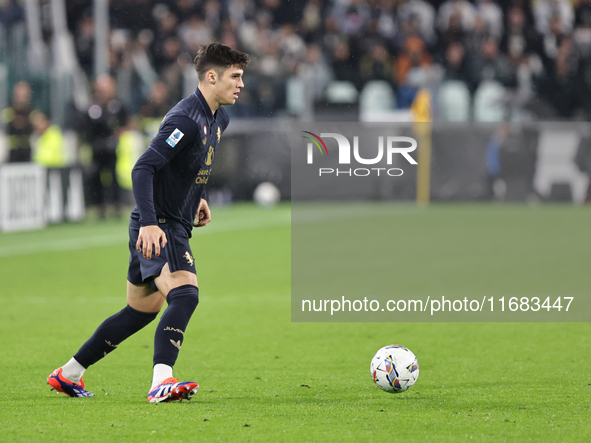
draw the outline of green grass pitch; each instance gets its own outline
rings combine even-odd
[[[50,391],[45,379],[52,370],[67,361],[104,318],[123,308],[127,260],[127,224],[125,220],[53,226],[39,232],[0,234],[0,332],[1,378],[0,413],[0,441],[119,441],[123,442],[258,441],[482,441],[591,442],[591,323],[290,323],[290,206],[265,211],[246,204],[214,209],[210,226],[196,231],[192,240],[202,300],[189,326],[174,376],[200,382],[200,392],[189,402],[154,405],[145,403],[150,382],[154,323],[120,345],[119,349],[88,370],[84,382],[97,398],[73,399]],[[544,248],[523,240],[514,245],[512,256],[492,255],[490,265],[502,282],[504,260],[528,261],[528,250],[539,275],[555,275],[564,281],[548,282],[548,292],[589,295],[591,277],[591,209],[566,206],[535,207],[474,205],[435,206],[419,211],[406,206],[399,223],[408,237],[424,235],[427,226],[438,226],[430,235],[473,242],[473,237],[459,235],[468,219],[489,234],[482,247],[508,242],[499,226],[541,232],[559,261],[538,256]],[[373,386],[368,367],[375,350],[391,343],[405,344],[418,356],[421,374],[415,388],[403,394],[390,395]],[[450,278],[467,262],[452,256],[441,272],[440,284],[423,284],[422,291],[449,294],[462,285]],[[513,281],[507,292],[528,294],[534,275],[525,266],[523,281]],[[478,292],[480,275],[464,274],[466,288]],[[407,287],[421,279],[419,268],[409,268]],[[400,253],[413,255],[412,241],[402,242]],[[431,251],[443,259],[453,252]],[[481,255],[478,266],[487,266]],[[471,251],[468,244],[457,251]]]

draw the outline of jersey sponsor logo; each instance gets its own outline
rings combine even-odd
[[[174,148],[184,135],[177,127],[167,139],[166,142],[169,145]]]
[[[208,167],[209,166],[212,164],[214,156],[214,148],[211,146],[210,145],[208,152],[207,159],[206,157],[205,163]]]
[[[211,171],[212,170],[205,169],[201,169],[198,174],[198,176],[195,181],[196,184],[207,184]]]

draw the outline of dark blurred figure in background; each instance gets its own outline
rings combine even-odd
[[[77,36],[75,40],[75,47],[79,62],[81,67],[88,76],[91,76],[93,72],[95,38],[95,23],[93,18],[91,12],[86,12],[80,21],[76,23],[77,29]]]
[[[362,80],[364,83],[371,80],[384,80],[394,86],[393,70],[395,65],[394,57],[390,54],[387,48],[382,43],[376,43],[371,47],[370,51],[362,57],[360,64],[360,72]]]
[[[113,203],[116,216],[120,216],[120,190],[117,180],[116,168],[117,158],[117,148],[119,137],[126,127],[128,119],[127,111],[124,106],[116,97],[117,85],[114,79],[106,74],[101,74],[95,82],[95,94],[79,129],[82,136],[92,149],[92,165],[90,175],[90,193],[94,203],[98,205],[100,218],[105,218],[107,214],[107,203]]]
[[[487,38],[482,44],[480,52],[477,52],[471,60],[469,67],[470,76],[472,84],[472,90],[475,90],[480,83],[484,81],[496,81],[507,87],[514,87],[517,85],[516,68],[508,59],[505,55],[499,52],[498,43],[492,38]]]
[[[155,81],[150,90],[150,95],[145,103],[140,110],[140,127],[148,144],[158,132],[160,124],[166,114],[172,106],[169,96],[168,88],[164,82],[160,81]]]
[[[570,37],[563,38],[554,58],[553,63],[549,66],[547,76],[541,78],[537,85],[537,89],[540,96],[549,102],[556,111],[559,118],[564,119],[575,117],[581,112],[584,106],[584,100],[588,94],[581,79],[581,73],[578,55],[574,43]]]
[[[500,49],[503,53],[508,54],[518,52],[529,54],[536,52],[541,52],[542,41],[542,37],[538,34],[533,25],[528,23],[526,13],[521,7],[514,6],[508,11],[507,18],[506,32],[504,33],[500,43]]]
[[[1,118],[8,138],[8,147],[9,153],[8,158],[8,162],[31,162],[31,136],[33,132],[32,116],[36,112],[31,105],[32,90],[30,86],[27,82],[21,81],[14,86],[12,103],[10,107],[3,110],[1,114]]]
[[[333,50],[331,67],[336,80],[343,81],[349,81],[355,85],[360,90],[362,82],[358,67],[355,62],[355,61],[351,55],[349,43],[344,39],[337,43]]]
[[[464,45],[460,42],[453,42],[448,45],[445,55],[444,64],[445,71],[444,72],[444,80],[451,80],[462,81],[468,84],[469,78],[466,59],[466,53]]]

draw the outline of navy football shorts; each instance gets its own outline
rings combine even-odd
[[[164,248],[161,248],[160,256],[156,256],[153,252],[150,260],[144,258],[142,252],[136,251],[136,245],[139,233],[140,225],[138,221],[131,219],[129,229],[129,246],[130,254],[128,274],[128,281],[136,285],[150,283],[155,290],[154,278],[160,275],[162,269],[167,262],[171,272],[182,270],[189,271],[196,274],[194,259],[189,243],[189,237],[185,229],[182,225],[170,222],[166,223],[159,223],[159,227],[164,231],[168,242]]]

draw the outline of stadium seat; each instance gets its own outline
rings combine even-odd
[[[388,82],[381,80],[374,80],[368,82],[363,88],[360,94],[360,112],[364,113],[380,111],[389,111],[395,109],[396,105],[394,92],[391,86]]]
[[[470,93],[465,83],[461,81],[446,81],[441,86],[438,93],[438,98],[439,120],[446,122],[465,122],[470,120]]]
[[[286,86],[286,107],[290,114],[294,115],[298,115],[305,111],[305,93],[304,84],[301,78],[297,76],[293,76],[287,79]]]
[[[352,104],[357,103],[358,97],[358,92],[353,83],[346,81],[333,81],[327,86],[326,96],[328,103],[333,103]]]
[[[474,120],[478,122],[495,122],[504,121],[506,116],[506,111],[502,101],[505,93],[505,89],[500,83],[493,81],[485,81],[476,89],[474,100]]]

